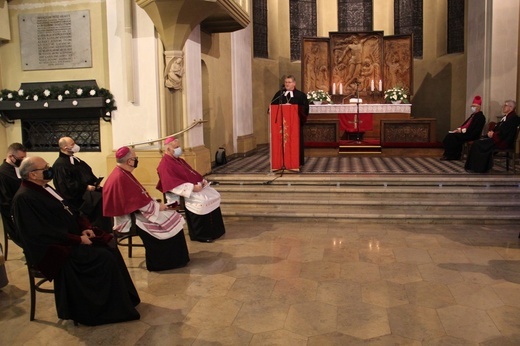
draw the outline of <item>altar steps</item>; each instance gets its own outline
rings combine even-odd
[[[381,148],[380,142],[377,140],[364,140],[360,141],[352,140],[340,140],[339,145],[339,154],[347,154],[357,155],[372,154],[376,154],[380,155],[382,153]]]
[[[305,176],[297,174],[286,174],[282,177],[261,175],[232,175],[210,175],[208,179],[220,182],[215,186],[222,196],[221,210],[225,218],[265,218],[300,221],[326,219],[335,219],[343,222],[398,223],[509,224],[519,224],[520,218],[520,177],[508,176],[478,178],[468,177],[427,177],[421,176],[407,177],[391,176],[364,177],[356,176]]]

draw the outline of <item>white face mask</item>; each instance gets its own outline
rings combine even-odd
[[[474,113],[477,111],[477,107],[473,106],[471,108],[471,112]]]
[[[80,150],[80,146],[76,144],[74,144],[74,146],[69,150],[74,153],[78,153]]]
[[[180,157],[182,154],[182,148],[180,147],[178,147],[174,149],[173,156],[176,157]]]

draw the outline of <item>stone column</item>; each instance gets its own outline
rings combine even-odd
[[[183,97],[182,90],[184,71],[184,63],[183,52],[178,50],[164,51],[165,61],[162,84],[165,89],[165,103],[164,136],[181,130],[184,128],[182,119],[183,113]]]
[[[195,121],[203,119],[202,104],[202,94],[201,43],[200,26],[197,26],[192,32],[186,42],[184,47],[185,57],[185,79],[186,99],[184,128],[190,125]],[[200,124],[184,134],[184,143],[187,149],[184,154],[186,161],[200,173],[205,174],[211,170],[211,160],[209,150],[204,145],[203,126]]]
[[[467,21],[468,25],[467,34],[467,81],[466,104],[470,104],[475,95],[481,95],[483,99],[483,111],[489,121],[496,121],[496,115],[500,115],[501,107],[505,99],[516,99],[518,83],[518,61],[520,0],[503,1],[481,0],[467,1]]]
[[[252,90],[252,41],[251,24],[247,28],[231,33],[231,55],[232,77],[232,98],[234,135],[233,140],[234,148],[234,152],[238,154],[244,154],[256,148],[256,140],[253,134],[253,118],[252,105],[254,94]]]

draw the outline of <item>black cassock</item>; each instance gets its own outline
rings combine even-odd
[[[492,169],[494,163],[493,154],[496,149],[502,149],[511,148],[515,145],[514,141],[519,123],[519,118],[514,111],[506,116],[505,121],[499,121],[493,130],[494,132],[493,138],[485,138],[473,142],[470,149],[467,160],[465,164],[465,169],[477,173],[485,173]]]
[[[121,255],[111,235],[94,228],[96,235],[92,240],[93,245],[82,245],[80,239],[81,231],[89,228],[88,222],[78,217],[74,210],[65,208],[64,204],[42,187],[24,180],[13,200],[13,213],[15,225],[19,231],[23,245],[25,255],[30,263],[34,265],[48,278],[54,280],[56,310],[60,319],[71,319],[84,325],[97,325],[139,319],[140,315],[135,308],[140,299]]]
[[[84,161],[60,152],[58,158],[53,165],[54,174],[53,181],[54,186],[59,193],[68,203],[88,217],[92,224],[106,231],[110,231],[112,227],[110,218],[103,218],[102,195],[101,188],[94,191],[87,191],[87,186],[96,184],[97,178],[93,173],[91,167]]]
[[[15,167],[9,164],[4,160],[0,167],[0,211],[2,218],[4,229],[12,240],[21,247],[20,241],[15,231],[11,216],[11,208],[12,200],[18,189],[20,187],[21,181],[16,174]]]

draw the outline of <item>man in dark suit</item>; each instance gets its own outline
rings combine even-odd
[[[487,173],[493,166],[493,153],[495,149],[504,149],[511,148],[515,145],[514,141],[517,129],[520,123],[519,118],[515,112],[516,102],[512,100],[506,100],[502,108],[502,113],[504,115],[500,122],[497,123],[493,130],[490,130],[484,138],[474,142],[471,147],[469,155],[465,165],[465,169],[470,172],[481,173]]]
[[[445,150],[441,160],[460,160],[461,155],[464,142],[477,140],[481,137],[483,128],[486,120],[484,115],[481,110],[482,99],[479,95],[475,96],[471,105],[471,114],[464,122],[461,126],[446,135],[443,141],[444,148]]]
[[[21,184],[21,177],[19,173],[19,167],[22,161],[26,156],[26,148],[20,143],[13,143],[8,147],[6,159],[4,161],[0,166],[0,209],[4,230],[12,241],[13,240],[17,245],[21,246],[19,238],[15,231],[14,225],[11,216],[11,206],[13,198]],[[7,251],[7,243],[6,246]]]

